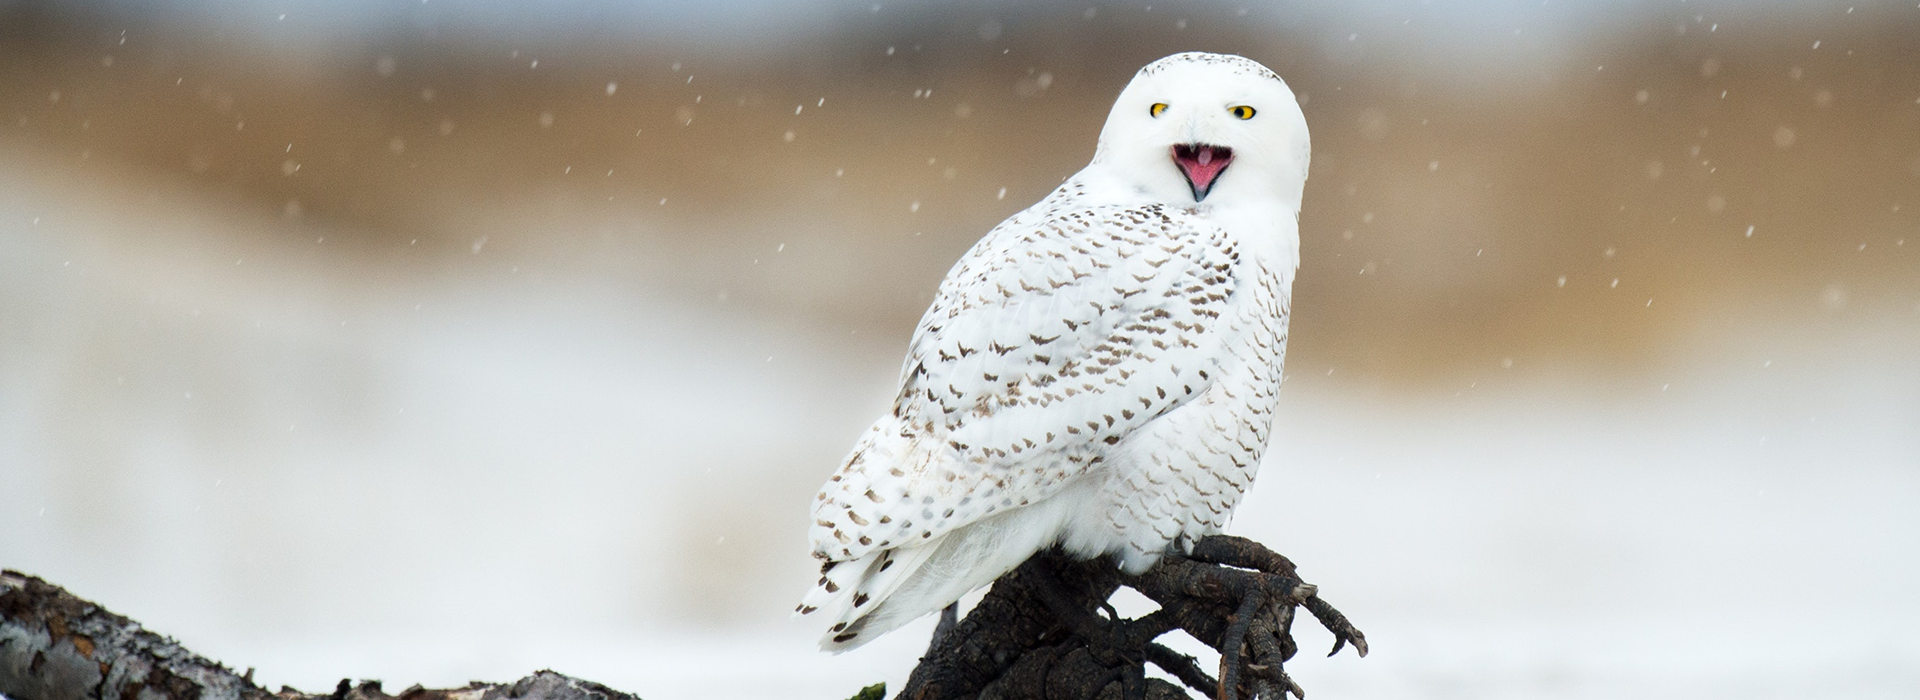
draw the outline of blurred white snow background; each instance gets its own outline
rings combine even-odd
[[[1288,7],[1228,4],[658,3],[205,2],[161,8],[108,2],[0,3],[0,565],[45,577],[272,684],[324,690],[343,676],[442,686],[554,668],[650,698],[843,698],[874,681],[903,682],[931,628],[928,620],[844,657],[814,652],[815,631],[786,615],[813,576],[804,538],[807,499],[889,395],[905,339],[945,267],[981,233],[1083,164],[1112,95],[1147,59],[1192,48],[1242,52],[1271,64],[1302,94],[1316,140],[1284,408],[1273,454],[1233,528],[1285,553],[1370,635],[1374,656],[1315,658],[1331,639],[1306,625],[1293,675],[1319,698],[1920,697],[1920,6],[1894,3],[1360,3]]]

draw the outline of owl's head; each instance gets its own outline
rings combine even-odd
[[[1280,199],[1297,213],[1310,159],[1309,137],[1305,118],[1292,91],[1277,74],[1255,61],[1240,56],[1194,52],[1171,55],[1143,67],[1118,97],[1101,133],[1094,161],[1150,199],[1159,202],[1224,204],[1251,199]]]

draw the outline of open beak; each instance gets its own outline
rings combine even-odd
[[[1227,168],[1233,157],[1232,150],[1226,147],[1197,144],[1180,144],[1172,147],[1173,159],[1188,181],[1196,202],[1203,201],[1221,173]]]

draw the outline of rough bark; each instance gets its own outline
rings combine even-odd
[[[1296,609],[1305,609],[1336,635],[1335,653],[1350,643],[1362,657],[1368,651],[1364,635],[1299,577],[1291,561],[1251,541],[1232,537],[1210,537],[1196,544],[1188,556],[1169,556],[1147,573],[1128,577],[1107,561],[1075,561],[1056,552],[1042,552],[996,582],[983,601],[930,649],[896,699],[913,700],[1167,700],[1192,697],[1179,685],[1145,675],[1148,663],[1162,669],[1188,687],[1219,700],[1305,696],[1281,666],[1297,651],[1290,632]],[[341,682],[329,693],[305,693],[286,686],[272,693],[253,684],[251,669],[240,675],[122,617],[39,579],[12,571],[0,571],[0,694],[15,700],[638,700],[636,696],[546,670],[506,684],[476,682],[459,689],[425,689],[415,684],[397,695],[387,695],[379,681]],[[1176,629],[1222,652],[1217,678],[1195,661],[1153,641]],[[1136,589],[1160,605],[1157,611],[1133,620],[1119,619],[1106,601],[1122,585]],[[853,700],[880,700],[884,685],[864,688]]]
[[[1119,700],[1129,698],[1166,699],[1191,697],[1181,686],[1145,676],[1146,664],[1155,665],[1202,695],[1225,700],[1259,697],[1281,700],[1288,694],[1304,698],[1304,692],[1284,673],[1283,664],[1297,649],[1290,632],[1296,608],[1304,608],[1336,635],[1335,653],[1350,643],[1362,657],[1368,649],[1364,635],[1333,607],[1317,597],[1317,588],[1300,580],[1292,562],[1248,539],[1221,536],[1202,539],[1188,556],[1170,556],[1141,576],[1125,576],[1107,561],[1076,562],[1056,552],[1041,553],[995,583],[983,601],[947,635],[935,641],[898,696],[898,700]],[[1217,679],[1191,658],[1171,651],[1153,640],[1177,628],[1223,654]],[[1122,585],[1138,590],[1161,606],[1157,611],[1133,620],[1118,619],[1105,601]]]
[[[39,579],[9,570],[0,572],[0,694],[15,700],[639,700],[636,696],[550,671],[540,671],[512,683],[474,683],[455,689],[425,689],[415,684],[395,696],[386,694],[379,681],[364,681],[356,685],[344,679],[329,693],[308,694],[285,686],[272,693],[253,684],[250,671],[240,675],[220,664],[192,653],[171,640],[143,629],[139,624]]]

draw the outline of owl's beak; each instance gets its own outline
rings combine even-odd
[[[1221,173],[1227,168],[1233,157],[1232,150],[1226,147],[1201,144],[1180,144],[1172,147],[1172,158],[1188,181],[1196,202],[1204,200]]]

